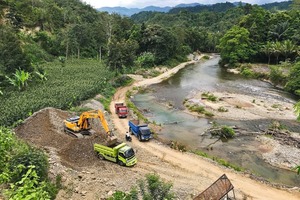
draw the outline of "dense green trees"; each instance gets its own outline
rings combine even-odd
[[[29,58],[26,54],[22,49],[21,42],[18,38],[14,30],[9,26],[1,25],[0,23],[0,72],[0,76],[6,75],[6,74],[15,72],[15,70],[20,68],[21,69],[28,71],[32,71],[32,69]]]
[[[249,36],[250,34],[248,30],[244,28],[241,28],[237,26],[233,26],[224,36],[220,41],[219,47],[221,55],[222,55],[222,64],[227,64],[227,63],[233,67],[236,63],[248,61],[250,56],[255,52],[251,51],[250,44],[251,42]]]

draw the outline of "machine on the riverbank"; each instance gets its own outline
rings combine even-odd
[[[139,120],[129,120],[129,133],[130,131],[132,135],[133,133],[139,140],[140,141],[150,140],[152,137],[151,131],[150,130],[147,124],[141,124],[140,125]]]
[[[103,160],[104,159],[109,160],[113,162],[115,162],[122,166],[132,166],[136,164],[137,162],[137,158],[135,157],[135,153],[133,149],[125,143],[116,143],[110,146],[99,144],[94,144],[94,150],[99,158]]]

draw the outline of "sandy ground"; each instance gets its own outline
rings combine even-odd
[[[295,104],[277,100],[272,98],[255,97],[247,95],[231,93],[223,92],[217,92],[209,93],[215,96],[219,100],[213,102],[201,97],[201,95],[204,91],[199,93],[193,97],[188,100],[194,104],[204,105],[205,109],[213,113],[215,118],[222,118],[238,120],[270,119],[293,120],[297,118],[294,112],[293,105]],[[217,110],[222,107],[226,109],[226,112],[221,112]]]
[[[239,199],[300,199],[299,187],[289,191],[278,189],[254,180],[250,179],[249,176],[241,173],[237,173],[229,169],[218,166],[210,161],[192,154],[179,152],[172,149],[153,140],[149,142],[140,142],[135,138],[133,138],[132,146],[138,150],[137,153],[139,160],[137,167],[138,169],[149,172],[155,172],[165,179],[174,182],[174,191],[180,191],[183,187],[188,188],[187,196],[183,199],[189,199],[193,195],[197,195],[223,174],[227,175],[235,188],[235,194],[238,200]],[[135,86],[146,86],[163,80],[187,65],[185,63],[178,66],[156,78],[144,80],[139,79],[133,86],[121,88],[115,95],[110,107],[112,111],[115,102],[124,102],[126,91]],[[118,119],[116,115],[113,115],[112,118],[116,128],[120,133],[125,133],[127,130],[128,119]],[[140,151],[147,151],[147,157],[154,156],[160,164],[158,165],[148,161],[149,160],[139,156]],[[234,105],[233,101],[227,101]],[[241,100],[237,99],[234,101],[237,102]],[[256,118],[255,114],[251,117]],[[290,113],[289,117],[293,117]],[[246,102],[250,100],[243,100]],[[258,109],[262,109],[259,106]]]
[[[270,199],[279,200],[286,199],[293,200],[300,199],[300,193],[299,188],[287,189],[283,189],[275,188],[267,184],[251,179],[249,175],[236,172],[232,170],[218,165],[212,161],[187,152],[179,152],[155,140],[151,140],[147,142],[139,142],[134,136],[132,141],[129,145],[135,149],[138,162],[134,167],[127,168],[108,161],[97,159],[93,150],[93,144],[103,141],[102,134],[96,134],[89,137],[85,137],[81,139],[73,138],[63,132],[63,120],[75,114],[52,108],[46,108],[35,113],[23,123],[15,129],[16,135],[26,141],[36,146],[45,150],[49,156],[50,170],[49,175],[54,178],[60,174],[62,180],[63,188],[58,194],[56,200],[63,200],[68,199],[76,200],[87,199],[85,200],[105,199],[115,191],[128,191],[133,187],[137,185],[137,180],[144,179],[146,174],[153,173],[157,173],[163,180],[172,182],[173,186],[172,190],[176,195],[177,199],[192,199],[209,186],[222,175],[226,174],[234,186],[234,190],[236,199]],[[128,129],[128,120],[132,118],[130,116],[126,119],[119,119],[114,112],[114,102],[124,102],[126,91],[136,86],[144,86],[161,81],[194,61],[192,61],[178,66],[153,79],[143,80],[139,76],[139,81],[128,87],[120,88],[116,93],[110,105],[111,115],[106,118],[111,128],[115,129],[114,134],[122,141],[124,141],[125,133]],[[86,103],[92,109],[102,109],[102,105],[92,100]],[[228,196],[234,196],[231,191]]]

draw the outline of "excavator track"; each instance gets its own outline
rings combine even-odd
[[[75,138],[83,138],[84,136],[84,135],[80,133],[76,133],[70,130],[65,127],[64,128],[64,132]]]

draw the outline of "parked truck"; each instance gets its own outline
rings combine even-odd
[[[139,120],[129,120],[129,131],[130,133],[135,135],[139,140],[140,141],[149,140],[153,137],[152,136],[151,132],[147,124],[141,124],[140,125]]]
[[[116,143],[110,146],[99,144],[95,143],[97,144],[94,144],[94,150],[99,158],[103,160],[105,159],[110,161],[115,162],[122,166],[132,166],[136,164],[137,162],[137,158],[135,157],[135,153],[133,149],[125,143]]]
[[[127,106],[124,105],[124,103],[115,103],[115,112],[118,116],[120,118],[126,118],[128,114],[128,110]]]

